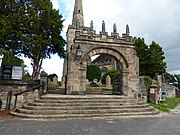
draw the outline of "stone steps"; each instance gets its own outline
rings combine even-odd
[[[29,105],[36,106],[57,106],[55,107],[60,106],[98,106],[105,105],[105,103],[101,102],[103,103],[96,103],[98,102],[92,103],[86,103],[86,102],[82,104],[83,103],[78,102],[80,103],[72,103],[74,102],[70,103],[40,103],[32,102],[30,103],[29,104]],[[127,103],[129,102],[125,103],[120,103],[116,102],[118,103],[106,103],[106,106],[121,105],[119,106],[128,105],[138,105],[145,104],[143,102],[135,103]]]
[[[76,109],[70,110],[42,110],[44,111],[40,110],[33,110],[18,108],[20,109],[16,109],[16,112],[28,114],[32,114],[39,115],[37,114],[50,115],[66,114],[101,114],[103,115],[105,113],[128,113],[132,112],[130,113],[135,112],[145,112],[149,111],[149,108],[140,108],[142,109],[136,108],[132,108],[126,109],[128,108],[120,109],[91,109],[93,110],[86,109],[82,108],[84,109],[74,110]]]
[[[142,105],[128,105],[114,106],[116,105],[112,106],[109,106],[105,105],[107,106],[100,105],[102,106],[97,105],[99,106],[84,106],[86,105],[82,106],[35,106],[27,105],[23,105],[23,109],[24,108],[32,110],[70,110],[75,109],[73,110],[86,109],[91,109],[89,110],[94,109],[121,109],[128,108],[126,109],[131,108],[146,108],[150,106],[148,104],[144,104]]]
[[[10,112],[11,114],[19,117],[32,118],[64,118],[62,119],[71,118],[75,119],[84,118],[93,118],[98,117],[96,118],[116,117],[126,116],[145,115],[154,115],[159,113],[155,110],[151,110],[148,104],[143,103],[143,102],[133,98],[125,96],[118,96],[110,95],[112,96],[102,95],[72,96],[58,95],[54,95],[48,94],[39,99],[37,99],[27,104],[24,104],[22,108],[17,108],[17,109]]]
[[[52,94],[48,94],[43,96],[42,95],[41,99],[49,100],[53,99],[51,100],[64,100],[62,99],[68,100],[66,99],[73,100],[77,100],[75,99],[79,100],[77,99],[81,100],[88,99],[94,99],[92,100],[97,99],[107,99],[105,100],[110,99],[125,99],[129,100],[130,99],[134,99],[133,97],[121,96],[117,95],[119,96],[113,95],[89,95],[83,96],[75,95],[77,96],[71,95],[64,95]]]
[[[20,113],[12,111],[10,113],[13,115],[18,117],[38,119],[40,118],[41,119],[61,118],[62,119],[93,119],[91,118],[97,119],[104,118],[102,119],[115,118],[121,118],[125,116],[137,117],[140,116],[150,116],[159,114],[159,111],[155,110],[156,111],[148,112],[138,112],[134,113],[136,112],[130,113],[112,113],[96,114],[66,114],[60,115],[62,114],[58,115],[45,115],[41,114],[37,115],[33,114],[28,114]]]
[[[33,102],[42,103],[90,103],[92,102],[93,103],[128,103],[126,102],[130,103],[134,103],[141,102],[134,99],[128,99],[130,100],[122,99],[105,99],[107,100],[101,99],[94,99],[93,101],[88,99],[80,100],[71,100],[67,99],[66,101],[65,99],[59,100],[61,99],[57,100],[50,100],[46,99],[48,100],[42,99],[40,99],[42,100],[38,99]]]

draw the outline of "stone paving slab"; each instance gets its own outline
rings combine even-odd
[[[176,108],[171,110],[171,113],[174,114],[180,114],[180,103]]]

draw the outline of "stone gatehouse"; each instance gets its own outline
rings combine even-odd
[[[104,20],[102,23],[102,31],[97,34],[93,26],[93,21],[91,21],[89,27],[85,26],[84,25],[83,7],[82,0],[75,0],[75,4],[74,9],[72,23],[68,28],[67,33],[67,55],[64,61],[62,83],[65,84],[66,92],[68,94],[86,94],[86,69],[91,57],[97,55],[105,54],[110,56],[114,58],[119,66],[118,65],[121,75],[119,86],[117,91],[124,95],[131,95],[133,91],[138,91],[139,75],[139,60],[134,49],[133,38],[130,34],[129,26],[127,24],[125,33],[121,37],[117,31],[117,27],[114,23],[111,35],[108,35]]]

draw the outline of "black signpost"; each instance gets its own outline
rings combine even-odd
[[[12,66],[7,65],[3,65],[2,70],[2,79],[5,80],[10,80],[12,76]]]
[[[22,67],[18,66],[4,65],[3,64],[2,71],[2,78],[1,76],[2,80],[22,80],[22,77],[23,71]]]

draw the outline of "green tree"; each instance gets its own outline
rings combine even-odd
[[[87,68],[87,78],[89,81],[93,81],[93,79],[98,79],[98,82],[100,80],[101,76],[101,70],[99,66],[95,65],[88,65]]]
[[[152,83],[152,79],[148,76],[144,76],[144,81],[146,90],[146,94],[147,102],[149,102],[149,90],[150,86]]]
[[[165,82],[168,83],[172,83],[176,82],[176,80],[173,74],[171,74],[167,72],[164,74],[165,78]]]
[[[161,74],[166,72],[166,62],[164,62],[165,57],[164,54],[162,47],[160,47],[160,45],[153,41],[150,46],[149,49],[148,55],[149,55],[148,59],[149,63],[147,64],[148,66],[149,67],[145,70],[147,70],[147,75],[153,78],[154,77],[156,73]]]
[[[106,82],[106,77],[109,75],[111,78],[111,82],[112,84],[119,81],[120,77],[119,79],[120,73],[120,71],[118,70],[108,70],[107,73],[106,72],[102,78],[102,80],[101,80],[104,85]]]
[[[0,49],[9,51],[14,54],[19,52],[21,47],[19,41],[20,34],[21,22],[21,17],[20,10],[21,12],[20,4],[19,4],[14,0],[1,0],[0,3],[0,38]]]
[[[139,67],[140,75],[144,75],[149,76],[153,78],[157,73],[160,74],[165,73],[166,69],[166,63],[164,61],[165,58],[164,53],[162,47],[160,47],[160,45],[153,41],[149,47],[145,44],[144,39],[142,39],[138,38],[135,42],[135,49],[139,58]]]
[[[63,27],[62,23],[63,23],[62,15],[60,15],[58,10],[53,9],[52,4],[49,0],[7,0],[9,1],[2,0],[0,4],[2,6],[0,9],[2,11],[0,23],[3,28],[4,24],[5,26],[0,32],[5,34],[0,35],[0,44],[1,42],[0,48],[3,50],[8,50],[14,54],[22,54],[30,59],[31,59],[31,64],[33,68],[32,78],[36,80],[40,72],[43,61],[46,58],[50,58],[51,53],[52,55],[57,53],[60,57],[64,57],[65,54],[64,47],[66,43],[62,36],[60,35]]]
[[[139,59],[139,74],[141,75],[145,75],[147,74],[146,70],[148,67],[148,46],[145,44],[144,39],[138,38],[135,42],[135,49],[137,53],[137,55]]]
[[[3,59],[2,60],[1,66],[5,65],[16,66],[23,66],[21,65],[25,62],[23,60],[15,56],[14,57],[11,53],[11,55],[4,55]]]
[[[31,59],[33,68],[32,78],[36,80],[40,72],[43,60],[43,59],[48,58],[50,58],[50,54],[54,54],[56,53],[61,57],[63,57],[65,52],[64,50],[65,40],[60,36],[63,27],[62,22],[63,24],[62,15],[59,15],[59,11],[54,9],[53,10],[52,3],[48,0],[28,0],[32,3],[30,4],[26,4],[28,17],[25,21],[28,22],[26,28],[28,28],[24,31],[23,38],[25,42],[23,42],[22,53],[27,57]]]
[[[53,80],[53,78],[56,77],[58,78],[59,77],[55,74],[50,74],[49,76],[48,74],[48,80],[49,78],[52,82]]]

